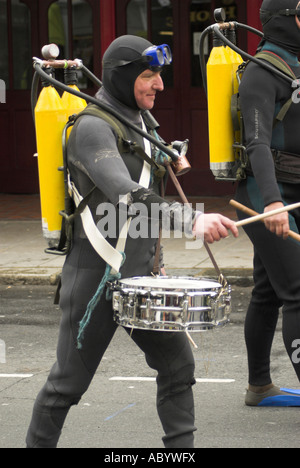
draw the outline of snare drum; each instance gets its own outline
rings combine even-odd
[[[122,279],[110,285],[113,292],[113,305],[115,321],[120,325],[126,327],[147,330],[178,332],[186,331],[191,332],[201,332],[224,326],[228,323],[231,309],[231,289],[229,285],[225,287],[213,280],[188,277],[136,277],[127,279]]]

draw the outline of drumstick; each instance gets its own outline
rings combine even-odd
[[[186,334],[188,338],[188,339],[192,345],[195,349],[198,349],[198,346],[197,345],[192,338],[189,332],[187,331],[186,330]]]
[[[247,225],[251,222],[260,221],[258,220],[263,221],[263,219],[266,219],[261,217],[264,215],[260,215],[255,211],[239,203],[234,200],[230,200],[230,205],[252,217],[248,220],[244,220],[244,221],[248,221]],[[291,230],[290,229],[288,235],[295,240],[299,241],[300,243],[300,235]],[[283,211],[290,211],[290,210],[300,206],[300,204],[296,203],[298,204],[291,205],[288,207],[284,207],[290,209],[286,209]],[[246,224],[246,222],[242,225],[243,221],[242,221],[235,224],[241,226]],[[272,212],[266,213],[270,216],[274,216],[274,211]],[[259,215],[260,219],[256,219]],[[294,205],[299,205],[297,206]],[[269,214],[272,213],[271,215]]]

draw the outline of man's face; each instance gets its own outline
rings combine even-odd
[[[136,80],[134,88],[134,93],[137,105],[142,110],[151,110],[154,106],[156,95],[158,91],[164,91],[164,86],[163,81],[161,77],[161,72],[154,72],[149,69],[140,74]]]

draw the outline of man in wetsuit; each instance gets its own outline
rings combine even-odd
[[[53,448],[57,445],[65,419],[71,406],[77,404],[88,388],[102,358],[117,328],[113,315],[111,301],[103,294],[91,317],[79,348],[77,344],[79,325],[104,275],[106,264],[96,253],[86,236],[80,217],[75,219],[73,245],[63,268],[60,306],[63,312],[57,352],[57,361],[53,367],[46,383],[37,398],[27,436],[27,447],[32,448]],[[96,186],[89,199],[89,207],[97,226],[101,220],[100,206],[107,202],[117,210],[134,211],[135,204],[143,204],[147,209],[150,217],[152,203],[159,204],[161,216],[180,220],[184,232],[193,232],[196,237],[202,237],[210,243],[227,236],[230,229],[236,237],[238,233],[234,223],[221,215],[205,215],[186,209],[183,217],[183,206],[175,203],[171,205],[159,196],[160,183],[154,173],[149,177],[150,165],[133,150],[120,154],[116,130],[104,120],[92,115],[82,115],[76,122],[68,143],[68,165],[72,181],[84,198]],[[186,333],[166,333],[153,331],[129,330],[129,335],[144,353],[148,365],[157,371],[157,409],[165,434],[163,440],[166,448],[192,448],[194,441],[194,407],[192,387],[194,383],[194,359]],[[156,94],[163,90],[161,70],[171,62],[170,51],[164,52],[146,40],[135,36],[124,36],[115,40],[106,51],[103,61],[103,86],[97,94],[98,99],[138,126],[146,128],[141,111],[153,109]],[[129,231],[125,252],[125,262],[120,271],[122,278],[137,276],[150,276],[153,269],[157,237],[137,238]],[[156,152],[141,136],[128,127],[126,131],[128,140],[135,142],[152,157]],[[110,234],[109,242],[115,247],[118,236]],[[147,224],[154,220],[144,219]]]
[[[300,244],[288,237],[289,228],[297,233],[300,228],[300,210],[295,210],[289,215],[285,213],[267,219],[264,224],[258,223],[250,225],[245,229],[254,246],[254,278],[255,284],[245,324],[245,335],[248,354],[249,372],[249,386],[246,398],[246,405],[253,406],[271,404],[281,405],[286,395],[273,384],[270,372],[270,354],[278,317],[279,310],[283,305],[283,337],[287,352],[300,380],[300,360],[295,357],[299,346],[300,332]],[[293,101],[282,122],[274,123],[275,118],[283,106],[291,97],[295,90],[288,82],[251,61],[244,72],[240,88],[241,107],[244,120],[246,144],[251,166],[247,179],[239,184],[236,196],[237,201],[259,212],[266,212],[300,200],[300,140],[299,136],[300,114],[300,105]],[[295,9],[300,7],[300,0],[264,0],[261,7],[261,19],[263,26],[264,38],[260,45],[261,51],[267,51],[283,60],[298,78],[300,74],[300,66],[298,60],[300,48],[300,12]]]

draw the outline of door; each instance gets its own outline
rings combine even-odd
[[[38,193],[39,189],[38,179],[37,160],[34,156],[36,152],[35,135],[31,109],[31,85],[33,72],[32,61],[33,56],[41,57],[41,46],[53,42],[59,44],[62,58],[82,58],[85,65],[99,75],[101,63],[101,43],[98,36],[100,20],[100,5],[99,0],[0,0],[0,81],[5,83],[6,93],[5,102],[0,103],[0,126],[1,136],[0,159],[0,192],[11,193]],[[80,77],[79,87],[90,93],[94,92],[90,84],[84,77]]]
[[[154,44],[168,43],[173,51],[173,64],[163,75],[166,90],[158,96],[153,114],[161,125],[160,135],[167,141],[190,139],[188,158],[192,166],[192,172],[180,178],[180,183],[188,196],[214,196],[233,193],[233,186],[227,183],[215,182],[209,168],[207,103],[202,81],[199,60],[199,42],[202,31],[213,22],[213,13],[215,8],[225,7],[228,20],[246,21],[246,0],[116,0],[117,26],[117,35],[128,34],[140,35],[147,38]],[[246,46],[246,37],[241,36],[239,44],[242,48]],[[169,184],[168,194],[176,194],[174,188]],[[210,46],[208,42],[206,52],[208,57]]]

